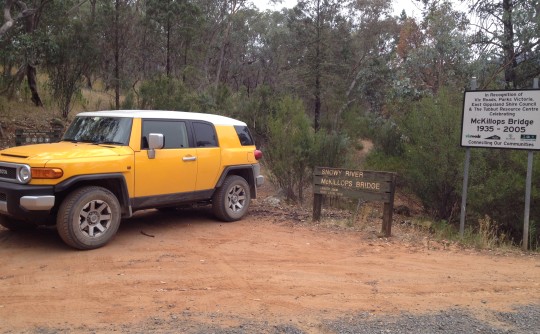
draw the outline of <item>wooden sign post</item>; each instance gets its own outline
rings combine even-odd
[[[322,167],[316,167],[314,174],[314,184],[313,221],[319,221],[321,214],[322,199],[324,195],[361,199],[367,201],[379,201],[384,202],[383,222],[381,230],[381,234],[386,237],[391,236],[391,228],[395,188],[396,178],[396,173],[388,172],[368,171],[364,171]]]

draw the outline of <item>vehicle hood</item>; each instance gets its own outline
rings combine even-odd
[[[134,153],[129,147],[125,146],[106,145],[102,144],[100,145],[85,143],[58,142],[60,143],[53,143],[30,145],[13,147],[0,151],[0,160],[14,162],[25,162],[37,160],[45,162],[52,160],[80,159],[124,155]]]

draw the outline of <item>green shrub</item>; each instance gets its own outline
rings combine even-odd
[[[461,195],[462,172],[464,151],[459,145],[461,117],[461,94],[441,90],[437,96],[424,98],[416,104],[413,109],[404,119],[402,125],[405,137],[404,156],[403,154],[405,168],[403,176],[408,187],[422,202],[425,208],[436,218],[451,221],[457,217]]]
[[[126,96],[124,100],[121,104],[121,109],[135,109],[136,105],[134,93],[131,91],[129,91]]]
[[[499,233],[504,233],[505,237],[516,244],[521,244],[523,235],[524,204],[525,187],[527,167],[527,152],[510,150],[492,149],[474,149],[471,153],[471,161],[469,181],[467,212],[468,218],[467,222],[481,219],[484,215],[488,215],[499,223]],[[530,213],[530,221],[534,221],[540,214],[540,210],[538,206],[539,196],[535,181],[540,177],[539,162],[535,162],[534,167]],[[531,245],[537,244],[539,236],[535,229],[530,229],[529,234],[529,241]]]
[[[273,183],[278,185],[284,192],[287,199],[292,201],[303,200],[303,191],[307,183],[311,181],[311,174],[310,165],[312,152],[314,144],[314,132],[310,124],[310,121],[304,111],[304,106],[301,100],[286,96],[277,103],[276,114],[269,118],[268,123],[268,139],[265,151],[265,157],[264,162],[270,173],[269,177]]]
[[[312,169],[317,166],[338,168],[347,164],[350,152],[355,149],[355,148],[350,145],[350,140],[345,134],[335,133],[328,133],[323,130],[319,130],[314,137],[314,146],[312,151],[311,164]]]
[[[178,110],[190,111],[192,106],[190,94],[184,85],[180,80],[170,78],[163,76],[152,80],[146,81],[142,84],[140,89],[141,107],[143,109]]]

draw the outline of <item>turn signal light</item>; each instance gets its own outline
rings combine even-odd
[[[32,178],[39,179],[55,179],[60,178],[63,176],[63,172],[61,169],[57,168],[32,168]]]
[[[258,150],[256,150],[255,149],[254,154],[256,160],[260,160],[263,156],[263,155],[262,151]]]

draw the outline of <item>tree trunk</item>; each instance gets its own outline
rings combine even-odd
[[[517,62],[515,57],[514,42],[514,37],[512,16],[513,6],[513,0],[503,0],[502,4],[503,6],[503,19],[504,34],[503,41],[504,61],[503,65],[505,69],[505,83],[506,89],[515,88],[515,82],[516,78],[515,69],[517,66]]]
[[[171,54],[170,49],[171,48],[170,43],[171,27],[170,18],[171,17],[167,16],[167,25],[166,29],[167,31],[167,35],[166,40],[167,38],[166,45],[166,74],[167,78],[168,78],[172,77],[171,76],[170,52]]]
[[[37,70],[31,60],[26,65],[26,74],[28,86],[32,95],[31,100],[35,106],[40,107],[44,106],[38,92],[37,85]],[[25,10],[26,14],[23,16],[24,20],[25,30],[28,35],[32,35],[36,29],[37,25],[38,16],[36,15],[38,12],[34,10]]]
[[[315,71],[315,91],[314,95],[315,99],[314,122],[314,129],[316,133],[320,128],[320,122],[321,100],[321,66],[322,62],[321,57],[321,32],[322,28],[321,23],[321,15],[320,0],[317,0],[317,10],[316,43]]]
[[[114,30],[115,28],[114,52],[114,73],[115,103],[115,107],[117,110],[120,109],[120,65],[119,56],[120,52],[120,48],[119,23],[120,0],[116,0],[115,5],[115,25]]]
[[[38,92],[37,88],[36,69],[32,64],[27,64],[26,67],[26,72],[28,84],[29,88],[31,92],[31,100],[34,104],[34,105],[39,107],[43,107],[43,104]]]
[[[314,121],[314,129],[316,133],[320,128],[320,120],[321,100],[321,90],[320,75],[317,73],[316,81],[315,86],[315,100]]]
[[[184,48],[184,69],[182,72],[182,82],[186,83],[186,73],[185,69],[187,68],[188,64],[188,54],[190,43],[190,38],[188,37],[185,43]]]
[[[225,52],[227,47],[229,43],[229,37],[231,25],[231,21],[230,20],[227,24],[226,31],[225,30],[224,40],[220,51],[220,55],[216,72],[215,85],[216,89],[220,83],[220,79],[223,65],[225,57]]]
[[[11,79],[8,84],[6,88],[1,94],[5,93],[8,98],[8,99],[12,99],[15,95],[15,93],[23,80],[25,72],[26,66],[22,65],[24,66],[19,67],[19,68],[16,73]]]

